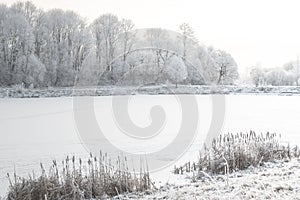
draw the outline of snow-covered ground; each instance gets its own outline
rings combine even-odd
[[[166,185],[158,189],[157,191],[146,194],[130,194],[121,196],[122,199],[174,199],[183,200],[187,199],[220,200],[237,200],[260,199],[299,199],[300,193],[300,159],[293,159],[288,162],[281,161],[265,163],[264,165],[256,168],[251,167],[246,170],[234,172],[227,177],[226,175],[212,176],[203,176],[195,182],[191,182],[191,176],[183,175],[177,175],[186,180],[185,183],[171,184]]]
[[[205,94],[267,94],[290,95],[300,95],[300,86],[264,86],[260,87],[246,86],[225,86],[219,85],[215,86],[203,85],[178,85],[177,89],[173,84],[171,85],[146,85],[138,87],[136,86],[107,86],[85,87],[78,87],[56,88],[34,89],[25,89],[20,87],[6,88],[0,88],[0,98],[32,98],[55,97],[60,97],[83,96],[104,96],[117,95],[140,94],[154,95],[161,94],[198,94],[196,95]]]
[[[87,157],[88,153],[84,147],[78,135],[73,113],[73,100],[70,96],[61,98],[20,98],[0,99],[0,196],[5,194],[8,186],[8,182],[6,176],[7,172],[12,173],[15,171],[20,175],[25,176],[33,171],[39,173],[39,163],[42,162],[46,166],[50,164],[52,159],[60,160],[64,159],[67,155],[74,155],[83,157]],[[267,131],[281,133],[283,142],[289,141],[295,144],[300,144],[299,126],[300,122],[300,96],[250,95],[226,95],[226,115],[222,132],[237,132],[253,130],[259,132],[263,132]],[[179,112],[174,96],[138,95],[133,97],[132,102],[129,107],[129,113],[133,121],[138,124],[145,125],[150,122],[149,117],[149,110],[153,105],[160,104],[165,105],[168,122],[174,122]],[[179,160],[179,164],[187,160],[194,160],[203,141],[201,140],[209,128],[212,115],[211,103],[211,99],[210,95],[196,95],[199,108],[199,125],[198,136],[191,147],[186,153],[184,157]],[[95,114],[98,120],[112,116],[108,116],[111,112],[111,97],[94,97]],[[158,184],[164,184],[167,180],[170,184],[179,182],[170,172],[171,167],[152,174],[154,181]],[[127,151],[139,151],[137,145],[133,145],[130,141],[121,140]],[[172,130],[175,126],[168,129],[171,133],[161,138],[161,144],[169,142],[176,132]],[[169,162],[167,155],[159,155],[155,158],[157,162]],[[149,151],[153,148],[160,148],[160,142],[153,146],[149,145]],[[176,157],[176,155],[170,155],[171,158]],[[177,148],[181,148],[179,143]],[[101,149],[101,143],[98,148]]]

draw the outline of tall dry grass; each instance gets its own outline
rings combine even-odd
[[[128,168],[126,157],[119,157],[114,165],[109,157],[105,153],[103,156],[101,152],[99,157],[94,157],[92,154],[85,165],[79,157],[79,159],[67,157],[62,163],[62,171],[55,160],[54,160],[49,171],[46,171],[43,165],[41,164],[42,174],[36,178],[34,174],[26,178],[17,177],[16,172],[12,178],[8,173],[10,184],[7,199],[17,200],[68,199],[101,199],[119,195],[120,194],[134,192],[139,192],[151,189],[151,182],[149,177],[149,173],[145,169],[141,168],[139,173],[131,173]]]
[[[182,174],[185,172],[205,172],[213,174],[226,174],[236,170],[242,170],[247,168],[250,166],[257,166],[265,162],[276,160],[289,159],[294,156],[299,158],[300,152],[297,146],[292,149],[289,144],[285,145],[280,143],[280,136],[275,133],[257,134],[253,131],[250,131],[250,133],[230,134],[221,135],[213,140],[210,147],[204,146],[204,151],[199,152],[199,157],[197,162],[189,162],[184,165],[179,167],[175,167],[174,173],[178,174]]]

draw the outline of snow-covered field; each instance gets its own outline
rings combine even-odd
[[[33,171],[39,173],[39,166],[41,161],[46,166],[50,164],[52,159],[60,160],[64,159],[67,155],[73,155],[85,157],[89,154],[84,147],[78,135],[73,113],[73,101],[71,97],[64,97],[60,98],[39,98],[35,99],[31,98],[0,99],[0,186],[0,196],[5,194],[8,186],[8,182],[6,176],[7,172],[12,173],[15,171],[20,175],[25,176]],[[300,144],[299,126],[300,122],[300,96],[250,95],[226,95],[226,115],[222,132],[237,132],[253,130],[259,132],[263,132],[267,131],[281,133],[283,142],[289,141],[295,144]],[[168,121],[176,121],[177,113],[179,112],[173,96],[158,96],[138,95],[133,97],[129,107],[129,113],[133,121],[143,125],[149,123],[149,106],[159,104],[166,105],[166,112]],[[183,162],[189,159],[195,159],[203,137],[209,128],[212,114],[211,103],[211,97],[208,95],[196,95],[199,108],[199,134],[194,143],[179,162]],[[111,110],[111,97],[94,97],[95,113],[98,120],[107,117]],[[152,174],[153,179],[157,183],[163,183],[167,181],[170,183],[179,181],[169,172],[172,167]],[[137,146],[133,145],[125,140],[121,140],[127,150],[138,151]],[[167,136],[162,137],[161,144],[168,143],[173,134],[177,132],[170,128],[171,133]],[[170,162],[165,155],[157,156],[157,162]],[[159,148],[160,143],[153,146],[149,145],[148,148]],[[177,148],[181,148],[180,143]],[[98,148],[101,149],[101,143]]]

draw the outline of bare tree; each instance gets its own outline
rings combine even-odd
[[[169,51],[163,51],[163,49],[169,50],[169,44],[172,43],[170,36],[167,31],[164,30],[160,28],[153,28],[146,31],[146,40],[150,47],[153,47],[154,52],[155,50],[156,58],[156,64],[158,68],[162,68],[160,67],[165,64],[166,60],[172,55],[167,52]]]
[[[97,59],[98,59],[100,65],[105,65],[106,70],[108,71],[112,71],[112,67],[111,62],[114,60],[117,46],[118,43],[117,43],[120,38],[121,28],[121,24],[117,16],[110,14],[106,14],[101,16],[94,21],[91,26],[94,38],[95,38],[96,44]]]
[[[120,41],[121,45],[123,58],[123,62],[125,62],[129,52],[131,51],[136,39],[136,35],[137,33],[134,29],[135,25],[134,24],[131,20],[125,19],[123,19],[120,24],[121,25],[120,29],[121,35]]]
[[[180,38],[182,45],[182,55],[184,59],[186,59],[188,46],[191,42],[192,43],[196,42],[195,35],[194,37],[194,32],[192,28],[189,24],[185,23],[184,23],[180,25],[179,28],[181,34]]]

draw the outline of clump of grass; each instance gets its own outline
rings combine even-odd
[[[257,134],[253,131],[250,131],[250,133],[230,134],[221,135],[213,140],[210,147],[204,146],[204,151],[200,152],[198,161],[193,163],[189,162],[184,165],[179,167],[175,167],[174,174],[182,174],[185,172],[205,172],[213,174],[227,174],[233,171],[246,169],[250,166],[258,166],[265,162],[277,160],[288,159],[294,156],[299,157],[300,153],[298,147],[291,149],[289,145],[284,145],[280,143],[280,136],[275,133]]]
[[[86,164],[83,164],[81,158],[77,159],[73,156],[72,158],[67,157],[62,163],[62,171],[60,171],[57,162],[54,160],[50,169],[47,173],[42,164],[41,165],[42,174],[37,178],[33,175],[26,178],[17,177],[16,173],[14,173],[14,177],[9,177],[10,185],[7,199],[21,200],[62,199],[102,199],[106,197],[110,197],[125,193],[145,191],[151,189],[151,182],[149,176],[149,172],[142,168],[139,174],[131,173],[128,168],[126,157],[120,157],[119,156],[114,166],[111,160],[105,153],[103,156],[101,152],[99,157],[95,157],[91,154]]]

